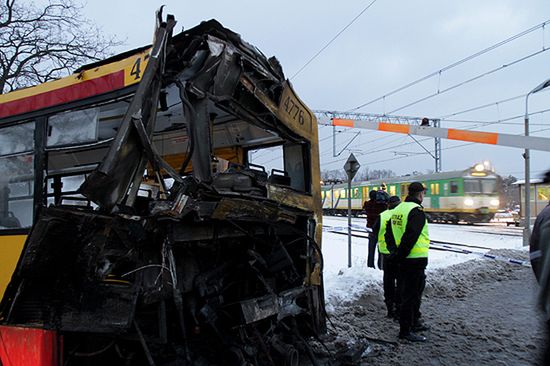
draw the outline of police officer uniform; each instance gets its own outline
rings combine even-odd
[[[390,253],[387,247],[385,239],[386,229],[391,217],[393,210],[401,201],[398,196],[391,196],[388,201],[388,210],[382,212],[373,229],[377,239],[379,254],[382,259],[382,268],[384,272],[383,279],[384,299],[387,309],[387,316],[391,318],[398,318],[400,306],[400,299],[397,286],[397,281],[398,267],[396,261],[390,258]]]
[[[429,328],[420,322],[420,308],[422,293],[425,286],[425,269],[428,262],[429,238],[427,220],[419,196],[420,192],[424,192],[426,188],[419,182],[412,182],[409,187],[409,196],[392,211],[391,224],[387,226],[385,238],[390,257],[398,262],[398,280],[401,303],[400,314],[400,330],[399,337],[415,342],[426,341],[426,338],[415,333]]]

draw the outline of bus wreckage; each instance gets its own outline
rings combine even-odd
[[[85,130],[89,124],[98,131],[90,141],[82,140],[83,132],[68,134],[60,148],[50,141],[51,128],[43,128],[43,138],[35,138],[34,220],[1,304],[0,330],[8,349],[0,357],[16,358],[17,346],[8,340],[9,336],[27,337],[26,331],[42,331],[51,341],[38,344],[49,361],[39,365],[298,365],[300,355],[313,355],[305,339],[325,332],[325,313],[322,281],[320,176],[316,117],[297,97],[275,58],[268,58],[231,31],[212,20],[173,36],[174,17],[162,21],[159,14],[152,47],[135,50],[77,70],[74,83],[82,82],[87,74],[131,59],[132,65],[124,70],[125,87],[20,115],[19,120],[39,119],[54,127],[55,116],[81,116],[70,127]],[[68,190],[68,178],[83,177],[78,189]],[[277,163],[255,164],[255,157],[262,155]],[[9,123],[17,124],[18,119],[10,115]],[[110,132],[112,137],[102,138],[102,131]],[[16,219],[6,226],[17,227]]]

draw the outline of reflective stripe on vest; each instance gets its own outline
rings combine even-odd
[[[408,216],[411,210],[417,207],[422,207],[418,204],[413,202],[402,202],[397,207],[392,210],[391,221],[393,235],[397,246],[401,244],[401,239],[406,229],[408,220]],[[417,241],[406,258],[428,258],[429,242],[430,244],[429,238],[427,221],[426,220],[422,230]]]
[[[393,211],[391,210],[386,210],[381,213],[380,214],[380,229],[378,235],[378,248],[380,253],[385,254],[390,254],[389,250],[387,249],[387,245],[385,239],[386,227],[387,221],[391,219],[391,216]]]

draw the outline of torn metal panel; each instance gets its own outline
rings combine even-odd
[[[11,284],[19,284],[19,288],[8,288],[16,294],[6,315],[15,323],[24,323],[41,324],[46,328],[73,331],[111,332],[118,329],[128,329],[131,325],[138,294],[137,289],[128,282],[110,283],[106,274],[133,257],[127,247],[112,247],[109,241],[110,232],[126,230],[121,227],[116,228],[110,218],[85,211],[49,208],[35,226],[27,241],[25,252],[14,278]],[[117,225],[128,226],[128,222],[119,222]]]
[[[285,221],[291,223],[295,223],[297,219],[298,213],[281,207],[272,203],[266,201],[262,202],[237,198],[223,198],[217,206],[211,218],[222,220],[247,220],[271,222]]]
[[[155,32],[154,42],[144,74],[134,97],[126,113],[121,126],[109,151],[99,167],[89,176],[80,188],[81,193],[107,210],[109,210],[122,201],[136,176],[142,177],[144,167],[143,154],[139,137],[132,124],[132,119],[137,119],[144,123],[150,138],[154,127],[157,103],[161,85],[161,79],[164,68],[166,49],[172,30],[175,25],[175,20],[169,16],[167,22],[160,25]]]

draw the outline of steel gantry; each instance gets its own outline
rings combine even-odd
[[[492,132],[473,131],[464,129],[440,128],[440,121],[431,119],[423,123],[421,118],[415,117],[403,117],[356,113],[348,113],[316,111],[319,124],[324,125],[373,130],[383,132],[402,133],[402,134],[432,137],[436,139],[445,139],[469,142],[478,143],[544,151],[550,151],[550,138],[509,134]],[[436,151],[441,149],[441,145],[437,142],[435,159],[440,161],[441,153]]]
[[[314,110],[320,125],[327,125],[335,127],[346,127],[376,129],[368,127],[362,125],[362,122],[383,123],[387,123],[397,125],[409,125],[414,126],[431,125],[437,128],[440,127],[440,119],[431,119],[419,117],[386,115],[366,113],[345,112]],[[434,154],[412,136],[414,133],[407,134],[430,155],[434,158],[435,164],[435,172],[441,172],[441,136],[434,136],[435,143]],[[342,151],[336,154],[336,134],[333,132],[333,156],[338,156]],[[351,143],[358,135],[357,133],[342,150],[348,147]],[[386,131],[389,132],[399,132],[397,131]],[[332,122],[337,120],[337,124]]]

